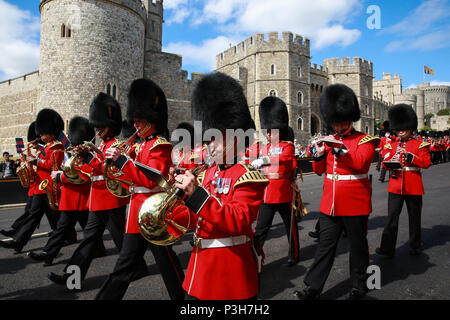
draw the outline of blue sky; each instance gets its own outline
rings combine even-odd
[[[311,63],[322,65],[324,59],[334,57],[359,56],[373,62],[375,79],[381,79],[383,72],[402,75],[403,88],[414,86],[423,81],[423,65],[435,70],[434,76],[426,76],[426,81],[431,81],[435,84],[450,84],[450,65],[448,61],[450,54],[450,0],[314,0],[165,0],[165,21],[163,29],[163,50],[183,55],[183,69],[192,72],[208,72],[214,69],[216,55],[228,48],[230,43],[234,45],[257,32],[290,31],[309,38],[311,42]],[[0,0],[0,51],[2,55],[0,62],[0,81],[37,70],[39,62],[39,0]],[[367,13],[368,6],[378,6],[380,14],[380,29],[368,29],[367,22],[374,12]]]

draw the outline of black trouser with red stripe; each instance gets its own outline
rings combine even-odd
[[[350,246],[350,263],[349,265],[352,287],[365,290],[367,289],[366,280],[367,282],[367,268],[369,265],[369,251],[367,237],[367,233],[368,215],[358,216],[331,216],[321,213],[319,218],[320,228],[319,246],[316,251],[314,261],[307,274],[304,281],[306,285],[321,293],[331,270],[334,261],[339,239],[342,233],[344,227],[347,233]]]
[[[291,209],[291,203],[287,203],[271,204],[263,203],[260,207],[255,230],[255,238],[259,240],[262,246],[265,242],[270,229],[271,228],[273,219],[276,212],[280,212],[279,213],[284,223],[289,244],[290,249],[288,254],[290,259],[297,259],[299,256],[299,236],[297,224],[294,216]]]
[[[422,199],[422,195],[402,195],[388,192],[388,220],[383,232],[380,247],[384,251],[390,254],[394,254],[396,246],[398,231],[399,217],[401,213],[403,205],[403,202],[406,202],[409,220],[409,227],[410,247],[413,249],[420,249],[421,243],[421,221]]]
[[[183,300],[185,293],[182,287],[184,279],[184,274],[179,260],[175,252],[173,251],[172,246],[160,246],[152,244],[145,240],[140,233],[135,234],[125,234],[120,254],[113,271],[104,283],[95,298],[97,300],[121,300],[125,294],[128,287],[132,280],[134,275],[138,270],[148,246],[153,254],[156,263],[159,269],[169,295],[172,300]]]

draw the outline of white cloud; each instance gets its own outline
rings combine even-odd
[[[206,72],[215,70],[216,64],[216,55],[228,48],[230,43],[237,43],[238,39],[233,39],[222,36],[219,37],[205,40],[198,45],[186,42],[181,42],[171,43],[164,47],[163,46],[163,51],[168,52],[172,52],[183,55],[183,64],[202,66],[202,69]]]
[[[413,12],[398,23],[381,32],[392,33],[398,33],[404,35],[417,35],[429,29],[434,24],[442,20],[446,20],[450,15],[450,8],[447,0],[429,0],[424,2],[418,7]]]
[[[409,38],[400,40],[396,40],[389,43],[384,49],[389,52],[410,50],[429,51],[450,46],[450,28],[446,28],[446,29],[434,32],[415,38]]]
[[[450,86],[450,81],[446,81],[432,80],[434,81],[430,81],[430,85],[433,86]]]
[[[164,9],[176,9],[180,6],[182,5],[186,5],[188,2],[188,0],[164,0],[163,5],[164,5]]]
[[[39,66],[39,42],[38,38],[40,27],[40,18],[32,16],[30,12],[21,10],[15,6],[2,0],[0,0],[0,51],[2,54],[0,61],[0,81],[10,78],[18,76],[37,70]]]
[[[361,12],[362,6],[359,0],[343,0],[337,1],[317,0],[313,1],[307,0],[223,0],[205,0],[200,8],[178,6],[178,10],[186,10],[178,14],[175,9],[169,18],[171,22],[183,23],[189,17],[191,25],[197,26],[203,24],[210,24],[217,29],[226,37],[233,37],[242,38],[256,32],[289,31],[299,34],[310,39],[314,50],[333,45],[347,46],[357,41],[362,33],[356,29],[347,29],[344,25],[352,20],[353,16]]]

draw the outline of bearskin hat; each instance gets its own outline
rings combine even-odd
[[[202,77],[197,84],[193,91],[191,104],[192,108],[192,116],[193,120],[202,121],[203,132],[211,128],[217,129],[223,132],[227,129],[241,129],[245,131],[254,128],[254,122],[252,121],[246,98],[244,94],[242,86],[236,80],[229,76],[219,72],[215,72]]]
[[[417,129],[418,122],[416,113],[410,105],[402,104],[398,104],[391,107],[388,111],[388,116],[390,124],[391,130],[407,130],[409,129],[413,131]]]
[[[123,138],[127,139],[133,135],[136,131],[136,130],[133,124],[126,120],[123,120],[122,123],[122,132],[121,130],[122,136]]]
[[[345,85],[341,84],[334,84],[326,87],[320,97],[320,110],[323,120],[328,124],[330,124],[348,121],[355,122],[360,119],[360,112],[358,100],[352,89]]]
[[[287,141],[294,142],[295,137],[294,132],[292,128],[293,127],[288,127],[286,131],[287,133],[285,139],[282,140]]]
[[[190,140],[188,141],[191,149],[194,149],[195,145],[194,144],[194,129],[193,125],[187,122],[181,122],[172,133],[172,136],[174,136],[174,133],[178,130],[183,129],[188,131]],[[183,141],[182,137],[185,135],[183,133],[183,136],[180,135],[181,133],[176,134],[181,136],[176,137],[178,138],[171,141],[174,145],[179,144],[183,142],[186,144],[186,141]]]
[[[128,95],[128,105],[126,117],[129,122],[131,122],[136,118],[146,119],[147,121],[156,125],[156,133],[165,136],[165,133],[167,133],[168,113],[166,97],[161,88],[151,80],[142,78],[136,80],[131,84]]]
[[[35,123],[35,132],[37,136],[44,134],[51,134],[58,138],[60,134],[64,129],[64,122],[61,116],[55,110],[46,108],[41,110],[37,115]]]
[[[36,135],[35,128],[35,121],[34,121],[29,125],[27,135],[27,141],[30,142],[37,139],[39,137]]]
[[[95,130],[90,124],[88,119],[84,117],[79,116],[75,116],[70,120],[68,130],[68,137],[72,145],[75,146],[82,144],[85,141],[92,141],[95,136]]]
[[[286,105],[283,100],[277,97],[273,96],[268,96],[261,101],[259,105],[259,113],[261,129],[275,129],[286,130],[288,126],[289,122],[289,118],[287,109]]]
[[[449,136],[450,134],[450,130],[444,130],[444,136]]]
[[[91,125],[95,128],[102,128],[109,127],[112,131],[112,136],[116,136],[121,133],[122,125],[122,118],[120,104],[113,97],[102,92],[100,92],[93,100],[90,106],[89,113],[89,121]]]

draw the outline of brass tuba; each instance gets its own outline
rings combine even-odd
[[[61,191],[61,184],[54,179],[52,181],[51,186],[48,179],[45,179],[40,183],[38,187],[40,191],[45,190],[48,200],[50,209],[56,211],[58,210],[59,203]],[[55,150],[52,154],[52,170],[57,172],[58,168],[56,161],[55,156],[56,152],[65,152],[62,150]]]
[[[188,229],[178,224],[171,218],[171,214],[174,208],[183,204],[182,198],[184,194],[182,190],[170,184],[159,171],[139,163],[135,162],[139,169],[144,168],[144,172],[148,178],[166,191],[153,194],[144,201],[139,210],[138,215],[138,227],[142,236],[148,241],[154,244],[164,246],[171,245],[177,242],[183,237]],[[202,166],[191,169],[190,172],[196,176],[212,163],[210,158]]]
[[[75,184],[82,184],[86,182],[86,180],[80,177],[80,171],[84,174],[89,177],[92,175],[86,172],[82,172],[80,168],[83,164],[83,158],[81,154],[77,152],[75,147],[68,147],[67,151],[73,150],[74,154],[64,161],[61,167],[65,177],[70,183]],[[91,145],[86,145],[90,142],[85,142],[81,147],[87,147],[91,150]],[[84,151],[85,149],[81,150]]]
[[[122,183],[131,186],[133,182],[122,178],[123,174],[112,162],[110,159],[105,159],[103,163],[103,172],[107,188],[111,193],[117,197],[129,197],[132,193],[122,185]],[[136,139],[138,131],[137,131],[125,141],[117,142],[110,147],[114,147],[118,149],[123,153],[128,155],[133,149],[133,143]]]
[[[21,184],[24,188],[29,188],[31,185],[35,180],[35,172],[32,164],[31,163],[26,161],[26,157],[22,152],[22,164],[16,169],[16,173],[18,176],[20,180]],[[30,156],[31,154],[30,150],[30,146],[35,144],[37,140],[37,139],[28,143],[27,148],[27,156]]]

